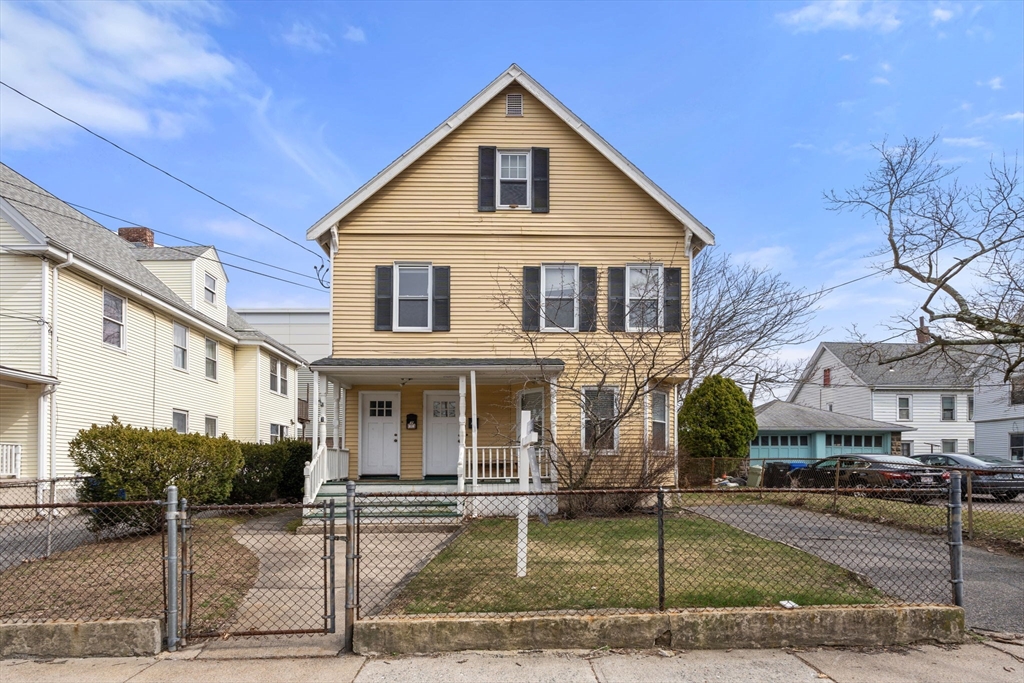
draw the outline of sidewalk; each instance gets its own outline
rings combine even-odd
[[[1024,645],[985,641],[947,648],[929,646],[863,651],[844,649],[612,652],[607,651],[473,652],[403,657],[366,657],[339,654],[337,637],[313,639],[244,639],[214,642],[151,658],[64,659],[48,661],[7,660],[0,663],[0,680],[6,682],[93,683],[201,681],[208,683],[260,680],[281,683],[326,680],[339,683],[370,683],[389,681],[424,681],[594,683],[671,681],[682,683],[746,681],[791,683],[832,681],[836,683],[1019,683],[1024,677]]]

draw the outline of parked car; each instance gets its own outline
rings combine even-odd
[[[966,471],[971,472],[972,494],[990,495],[1003,503],[1016,498],[1024,489],[1024,467],[1020,463],[993,456],[945,453],[915,456],[915,459],[926,465],[932,466],[965,470],[961,485],[963,496],[967,491]]]
[[[883,497],[908,497],[914,502],[922,503],[935,498],[943,497],[949,476],[944,470],[924,467],[922,463],[909,457],[878,454],[852,454],[819,460],[805,467],[793,470],[790,475],[794,486],[805,488],[830,488],[835,485],[837,464],[840,488],[859,489],[864,491],[860,494]],[[903,493],[911,488],[914,493]]]

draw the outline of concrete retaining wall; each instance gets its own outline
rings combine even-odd
[[[0,657],[80,657],[103,656],[153,656],[162,650],[162,634],[161,621],[157,619],[123,619],[92,622],[57,621],[53,622],[16,624],[0,624]]]
[[[885,646],[921,642],[962,643],[965,632],[963,609],[949,606],[913,606],[909,607],[803,607],[791,610],[765,609],[719,610],[597,616],[558,615],[523,618],[402,619],[359,621],[354,626],[354,651],[358,653],[401,653],[479,650],[634,648],[710,649],[833,646]]]

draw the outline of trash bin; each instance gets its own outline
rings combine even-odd
[[[789,487],[790,482],[788,474],[790,463],[777,461],[765,463],[763,474],[763,486],[767,488],[785,488]]]
[[[747,486],[756,487],[760,487],[762,483],[763,466],[753,465],[749,467],[747,477]]]

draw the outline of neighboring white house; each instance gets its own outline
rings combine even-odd
[[[989,373],[979,375],[974,387],[975,405],[976,453],[1007,458],[1024,462],[1024,374],[1013,375],[1009,382],[1004,381],[1004,373],[1000,370],[993,370]]]
[[[71,475],[76,468],[67,456],[68,443],[82,428],[109,422],[114,415],[128,425],[221,435],[245,441],[268,441],[293,434],[297,420],[296,369],[305,362],[299,354],[241,319],[226,305],[228,280],[214,247],[154,247],[152,230],[126,227],[114,233],[0,163],[0,476],[35,478]]]
[[[291,348],[308,360],[312,361],[331,356],[330,327],[330,309],[283,309],[253,308],[249,309],[236,309],[236,313],[242,318]],[[297,389],[299,402],[298,419],[302,431],[298,436],[309,439],[312,435],[309,426],[309,402],[316,399],[316,390],[313,386],[313,374],[307,367],[303,366],[298,369]],[[325,422],[331,423],[333,419],[333,405],[329,402],[324,407]]]
[[[886,357],[893,357],[913,350],[917,344],[873,344],[874,353],[869,353],[864,345],[856,343],[824,342],[819,345],[798,382],[786,400],[789,402],[858,417],[903,425],[916,430],[902,441],[902,453],[907,456],[942,452],[973,453],[975,449],[974,404],[973,383],[961,366],[949,362],[941,354],[930,354],[881,366],[877,361],[879,351]]]

